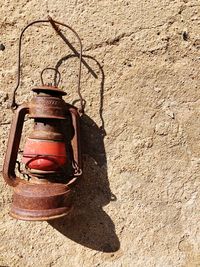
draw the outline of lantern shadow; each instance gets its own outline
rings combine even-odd
[[[103,210],[103,206],[107,205],[111,201],[116,201],[116,197],[111,192],[108,179],[107,170],[107,161],[104,143],[104,138],[106,134],[104,127],[104,122],[102,114],[103,108],[104,75],[103,69],[98,61],[90,56],[83,56],[92,59],[96,62],[99,67],[101,73],[100,100],[99,114],[101,119],[101,125],[100,127],[88,116],[84,114],[81,118],[81,141],[83,164],[83,174],[76,186],[76,196],[74,204],[74,209],[70,215],[56,220],[49,221],[50,225],[68,238],[82,245],[98,251],[109,252],[116,252],[120,247],[120,243],[115,231],[115,227],[113,222],[106,212]],[[63,63],[62,62],[72,57],[76,57],[78,55],[70,55],[61,59],[57,64],[56,69]]]
[[[113,222],[103,209],[103,206],[107,205],[110,201],[116,200],[116,197],[110,191],[107,173],[107,164],[105,150],[103,142],[103,138],[102,131],[88,116],[84,115],[81,122],[81,130],[83,154],[83,176],[76,187],[76,197],[74,205],[75,207],[71,215],[55,220],[49,222],[51,226],[52,226],[65,236],[78,243],[92,249],[107,252],[113,252],[118,250],[120,246],[119,240],[115,232],[115,227]]]

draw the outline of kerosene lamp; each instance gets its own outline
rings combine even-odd
[[[20,63],[21,45],[22,37],[26,29],[30,26],[37,23],[49,23],[57,32],[60,31],[59,25],[66,27],[74,32],[79,40],[81,49],[79,55],[80,61],[78,91],[83,113],[83,100],[80,91],[80,83],[82,52],[82,47],[80,39],[75,31],[67,25],[56,21],[49,17],[48,20],[42,20],[33,22],[24,28],[20,36],[18,74],[18,82],[16,87],[13,92],[13,98],[12,107],[14,114],[11,126],[10,132],[3,170],[3,177],[8,184],[13,187],[14,191],[10,214],[15,218],[25,220],[48,220],[53,219],[67,215],[71,211],[73,206],[74,186],[82,174],[80,143],[80,131],[79,129],[80,115],[78,108],[66,102],[62,98],[66,93],[58,87],[60,78],[60,74],[57,69],[51,68],[45,68],[41,74],[41,85],[31,89],[35,94],[31,101],[18,105],[15,101],[15,94],[20,82]],[[23,129],[24,120],[26,115],[34,121],[34,125],[33,130],[26,140],[25,145],[23,150],[22,161],[24,165],[24,170],[19,169],[22,176],[16,174],[17,160],[20,142]],[[54,83],[45,84],[43,81],[43,73],[48,70],[55,71],[55,76]]]

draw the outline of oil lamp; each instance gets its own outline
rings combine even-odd
[[[80,112],[76,107],[65,102],[62,98],[66,93],[58,87],[60,79],[60,74],[57,69],[51,68],[45,68],[41,74],[41,85],[31,89],[35,94],[30,102],[17,105],[15,101],[15,94],[20,82],[20,61],[22,37],[26,29],[30,26],[37,23],[49,23],[58,33],[60,30],[59,25],[66,27],[71,30],[78,38],[81,47],[79,55],[80,59],[79,71],[78,90],[83,113],[83,100],[80,91],[80,83],[82,52],[82,45],[80,39],[75,31],[67,25],[56,21],[49,17],[48,20],[42,20],[33,22],[26,26],[22,32],[20,37],[19,46],[18,83],[13,92],[13,97],[12,108],[14,112],[3,169],[3,176],[7,184],[13,187],[14,191],[10,214],[15,218],[25,220],[48,220],[53,219],[67,215],[71,210],[73,206],[74,186],[82,173],[81,165],[80,136],[79,124],[80,120]],[[33,130],[26,140],[22,156],[23,170],[21,170],[20,164],[17,159],[25,116],[34,120],[34,125]],[[46,84],[43,81],[43,73],[48,70],[55,70],[55,76],[54,83]],[[15,169],[18,165],[19,175]]]

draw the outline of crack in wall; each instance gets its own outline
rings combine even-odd
[[[184,11],[188,8],[195,7],[200,7],[200,5],[197,4],[193,5],[188,5],[190,6],[185,5],[181,5],[179,10],[178,13],[171,17],[171,22],[170,19],[164,23],[156,25],[156,26],[140,28],[135,30],[136,31],[126,32],[122,33],[111,39],[109,39],[97,44],[92,44],[87,48],[83,50],[86,52],[100,48],[104,47],[109,46],[119,45],[120,41],[123,41],[124,38],[128,38],[135,34],[136,34],[144,30],[149,30],[159,28],[163,26],[167,25],[167,28],[176,22],[176,18],[181,15],[183,11]],[[166,49],[168,48],[169,42],[169,38],[167,41],[167,45]],[[154,49],[156,50],[160,50],[160,48],[158,49]],[[153,52],[151,51],[146,51],[149,52]]]
[[[135,34],[140,32],[144,30],[156,29],[166,25],[172,24],[174,22],[165,22],[165,23],[157,25],[152,27],[148,27],[140,28],[137,30],[132,32],[126,33],[124,33],[120,34],[112,39],[109,39],[100,43],[96,44],[94,44],[83,50],[86,52],[100,48],[108,46],[118,45],[120,41],[124,39],[124,38],[128,38]]]

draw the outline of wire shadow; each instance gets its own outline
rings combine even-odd
[[[85,114],[81,117],[81,142],[83,161],[83,175],[76,187],[76,197],[74,205],[75,207],[71,215],[55,220],[49,222],[49,224],[65,236],[82,245],[98,251],[109,252],[116,252],[120,247],[120,243],[115,231],[115,226],[113,222],[106,212],[103,210],[103,206],[107,205],[111,201],[116,201],[116,197],[111,192],[108,179],[107,170],[107,161],[104,143],[104,139],[106,132],[104,127],[103,110],[103,103],[104,85],[105,77],[103,69],[98,61],[94,58],[87,55],[83,55],[84,58],[94,60],[99,68],[101,74],[100,93],[99,114],[101,121],[101,126],[98,126],[90,117]],[[67,55],[58,61],[56,65],[57,70],[65,61],[79,55]],[[97,75],[97,78],[91,73],[96,79],[100,78]],[[87,68],[90,72],[91,68]],[[76,99],[73,104],[78,101]]]
[[[94,70],[90,67],[84,59],[85,58],[87,58],[93,60],[97,65],[99,69],[101,74],[100,93],[99,114],[100,118],[102,123],[100,127],[106,136],[105,128],[104,127],[103,110],[104,92],[105,75],[102,67],[98,61],[93,57],[88,55],[82,55],[84,65],[95,79],[98,79],[98,77]],[[78,55],[74,54],[70,54],[60,59],[57,63],[55,67],[55,68],[58,72],[59,67],[66,61],[73,58],[79,57],[79,53]],[[55,73],[54,78],[54,83],[56,83],[57,77],[57,73]],[[75,105],[80,100],[76,100],[74,101],[73,101],[72,105]],[[86,101],[84,98],[84,108],[86,104]]]

